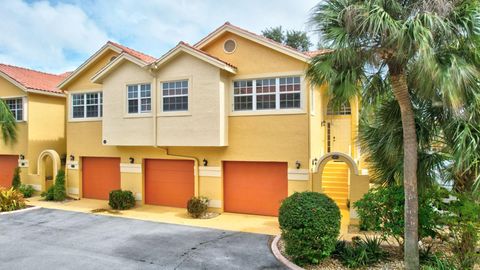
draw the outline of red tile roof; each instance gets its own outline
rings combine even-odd
[[[333,51],[334,50],[328,49],[320,49],[318,50],[305,52],[305,54],[306,54],[311,57],[315,57],[315,56],[329,53]]]
[[[181,44],[198,52],[208,57],[212,58],[225,64],[231,67],[236,69],[237,67],[232,64],[229,63],[221,59],[206,52],[194,47],[187,43],[182,41],[180,41],[179,44]]]
[[[56,75],[15,66],[4,64],[0,64],[0,72],[4,74],[24,87],[28,89],[38,90],[41,91],[61,94],[64,92],[56,87],[65,77],[61,75]]]
[[[125,46],[111,41],[108,41],[108,44],[110,44],[120,49],[124,52],[145,62],[149,63],[153,63],[156,59],[156,58],[146,54],[140,52]]]

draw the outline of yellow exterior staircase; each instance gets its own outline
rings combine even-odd
[[[325,166],[322,175],[322,189],[324,193],[335,201],[340,208],[346,208],[347,206],[349,187],[349,168],[347,164],[343,162],[329,161]]]

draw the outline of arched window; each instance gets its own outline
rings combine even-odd
[[[329,101],[328,105],[327,106],[327,115],[351,115],[351,109],[350,104],[348,101],[341,104],[340,106],[334,107],[332,101]]]

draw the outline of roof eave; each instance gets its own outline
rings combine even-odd
[[[122,50],[109,43],[108,43],[103,46],[83,63],[60,83],[57,87],[60,89],[64,90],[73,79],[83,71],[92,63],[100,57],[109,49],[110,49],[118,53],[122,53]]]
[[[291,49],[285,47],[279,44],[260,38],[254,34],[242,30],[229,24],[226,24],[211,33],[194,45],[195,48],[201,49],[222,34],[227,31],[229,31],[244,38],[255,41],[261,44],[283,53],[301,61],[309,63],[312,58],[298,51]]]
[[[103,80],[109,73],[113,71],[116,66],[120,64],[124,61],[129,61],[143,68],[149,65],[148,63],[135,57],[123,52],[122,53],[100,70],[89,79],[94,83],[102,83]]]

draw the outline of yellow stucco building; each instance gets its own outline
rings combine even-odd
[[[326,87],[313,87],[304,76],[311,57],[325,51],[300,52],[230,24],[226,23],[194,45],[181,42],[160,58],[155,58],[113,42],[108,42],[59,84],[58,88],[65,92],[66,151],[67,192],[71,197],[101,199],[107,199],[109,191],[119,188],[132,191],[140,203],[178,207],[184,207],[191,196],[207,196],[210,200],[210,207],[222,211],[266,215],[277,215],[281,200],[293,192],[311,190],[324,192],[333,198],[339,206],[345,207],[368,190],[368,178],[366,170],[360,166],[360,151],[356,143],[359,101],[354,100],[338,109],[331,108]]]
[[[0,98],[4,100],[14,115],[17,121],[17,141],[4,143],[2,138],[0,144],[0,186],[10,187],[14,168],[20,166],[22,181],[31,185],[38,191],[45,190],[46,186],[51,185],[57,171],[61,166],[61,155],[65,157],[66,149],[65,127],[66,95],[56,86],[65,78],[66,74],[56,75],[8,65],[0,64]]]

